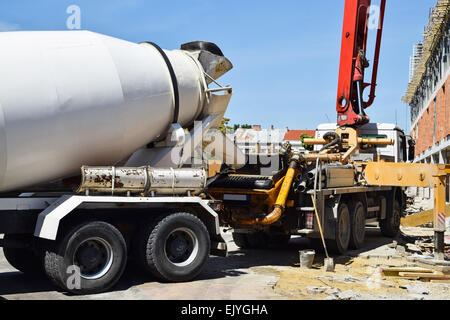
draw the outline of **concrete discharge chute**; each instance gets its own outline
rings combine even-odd
[[[186,50],[164,50],[149,42],[138,44],[87,31],[6,32],[0,33],[0,135],[0,191],[7,191],[30,186],[77,174],[82,165],[112,165],[128,158],[138,149],[152,142],[164,140],[175,123],[181,130],[193,126],[194,121],[208,118],[210,127],[217,125],[225,112],[231,93],[231,88],[219,88],[224,94],[218,105],[211,106],[214,96],[208,84],[230,70],[232,66],[215,44],[204,42],[194,42],[185,47]]]

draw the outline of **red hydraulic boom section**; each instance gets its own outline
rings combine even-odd
[[[380,6],[378,26],[372,73],[372,78],[370,83],[364,83],[365,68],[369,67],[369,63],[366,57],[368,35],[370,18],[371,0],[346,0],[345,7],[340,63],[339,80],[337,98],[337,111],[338,115],[337,120],[339,126],[359,126],[367,123],[371,120],[365,113],[365,109],[372,105],[375,98],[375,94],[377,74],[386,0],[381,0]],[[363,90],[370,86],[369,101],[364,101],[363,96]]]

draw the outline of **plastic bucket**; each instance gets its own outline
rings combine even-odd
[[[300,267],[302,268],[306,268],[311,269],[314,259],[315,255],[315,251],[313,250],[303,250],[299,252],[300,256]]]

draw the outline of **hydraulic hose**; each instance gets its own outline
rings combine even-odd
[[[328,132],[322,137],[326,140],[330,140],[328,139],[333,138],[333,140],[329,143],[324,146],[323,147],[320,151],[322,151],[326,149],[341,143],[341,141],[340,137],[337,133],[333,132]]]
[[[280,219],[283,212],[284,212],[287,199],[290,190],[294,179],[296,175],[298,164],[298,160],[292,160],[286,173],[283,183],[281,187],[274,206],[273,210],[267,215],[263,218],[259,218],[248,220],[243,219],[238,221],[239,224],[246,225],[257,225],[255,224],[264,225],[270,225],[276,222]]]

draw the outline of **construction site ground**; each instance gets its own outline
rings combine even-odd
[[[334,256],[335,264],[335,272],[325,272],[323,266],[324,254],[319,243],[295,236],[287,246],[281,249],[263,250],[242,250],[235,245],[229,232],[224,234],[229,247],[229,254],[228,258],[211,257],[202,274],[194,281],[186,283],[162,283],[149,276],[142,274],[131,262],[117,286],[111,292],[86,296],[74,296],[58,290],[44,276],[40,277],[25,275],[12,268],[6,261],[0,249],[0,299],[16,300],[29,299],[86,299],[90,300],[133,299],[140,300],[144,299],[223,300],[254,300],[277,299],[312,300],[409,300],[413,299],[428,300],[450,300],[450,283],[426,282],[392,276],[385,276],[382,270],[389,267],[409,268],[414,267],[429,267],[413,261],[415,256],[422,256],[425,252],[419,252],[420,247],[412,243],[405,243],[405,237],[397,237],[397,247],[392,239],[382,237],[378,228],[367,228],[366,245],[363,250],[349,251],[348,256]],[[299,268],[299,251],[314,248],[316,253],[312,269]],[[406,228],[403,233],[407,239],[427,237],[433,233],[430,229],[416,228]],[[441,268],[432,271],[439,273],[449,268]]]

